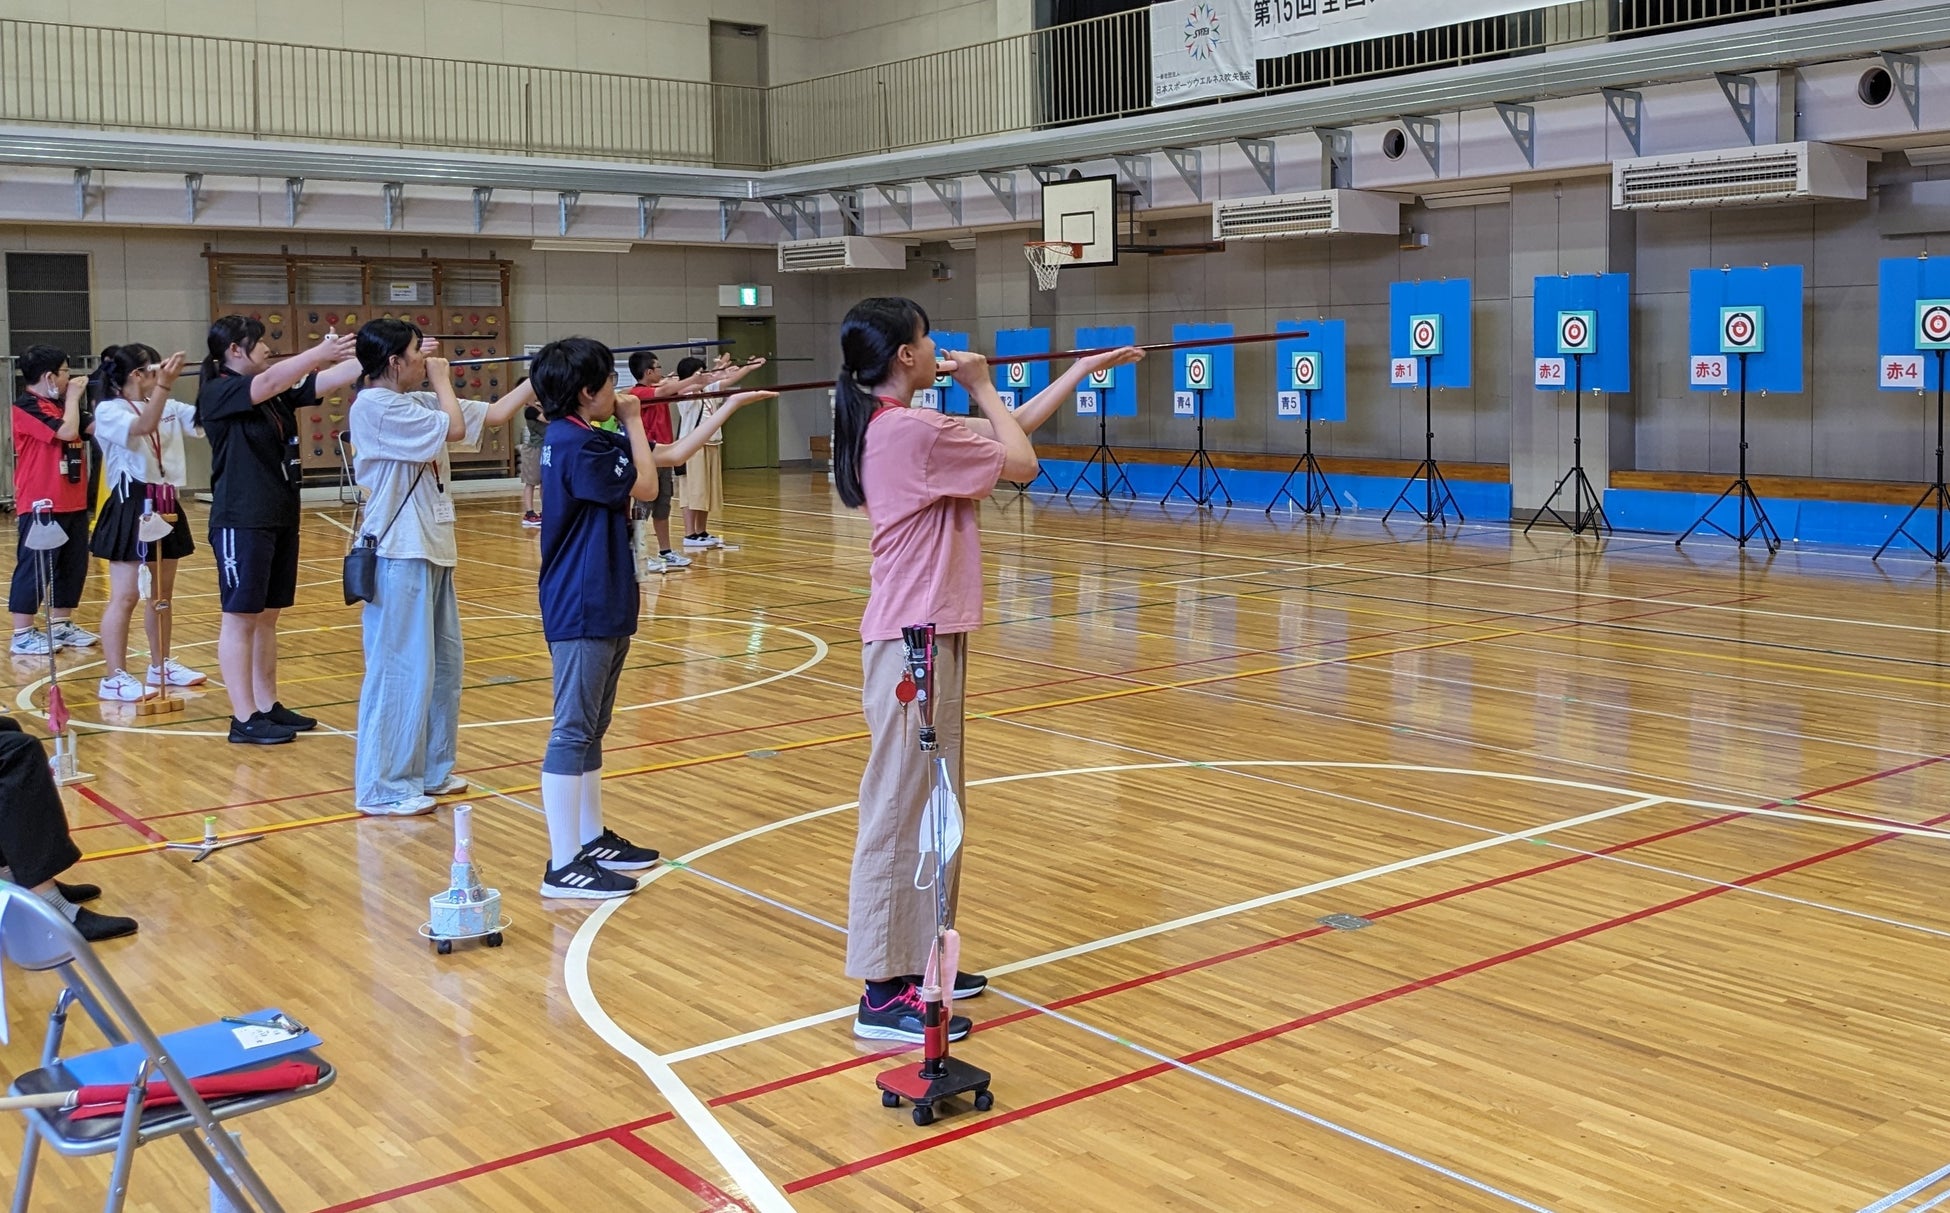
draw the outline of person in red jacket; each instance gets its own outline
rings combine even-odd
[[[87,386],[86,377],[70,377],[66,353],[48,345],[33,345],[16,360],[25,387],[14,403],[15,502],[19,537],[9,599],[14,629],[9,652],[21,656],[43,656],[61,648],[94,646],[98,638],[72,622],[72,612],[79,603],[89,565],[87,461],[82,430],[82,398]],[[67,534],[67,542],[53,549],[29,549],[26,536],[38,517],[45,517]],[[49,626],[44,633],[34,626],[46,588]]]

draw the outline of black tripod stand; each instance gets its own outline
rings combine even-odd
[[[1120,486],[1127,495],[1135,497],[1136,493],[1123,466],[1107,443],[1107,409],[1100,393],[1097,405],[1099,433],[1097,446],[1082,466],[1065,495],[1067,501],[1080,486],[1087,487],[1102,500],[1108,501],[1114,488]],[[1100,483],[1097,487],[1087,485],[1087,475],[1093,466],[1101,467]],[[1114,483],[1110,476],[1114,467],[1116,475]]]
[[[1205,447],[1204,429],[1205,419],[1203,405],[1205,391],[1194,389],[1193,393],[1197,423],[1197,446],[1160,502],[1168,502],[1174,493],[1183,492],[1194,504],[1205,507],[1210,505],[1211,496],[1206,487],[1206,473],[1210,470],[1213,486],[1224,496],[1226,507],[1231,507],[1234,503]],[[1186,475],[1196,470],[1197,496],[1182,487]]]
[[[1303,454],[1276,491],[1265,511],[1270,514],[1283,495],[1298,505],[1303,514],[1311,514],[1318,510],[1324,518],[1329,505],[1337,516],[1341,511],[1334,498],[1333,490],[1312,451],[1311,440],[1311,406],[1314,390],[1302,390],[1305,442]],[[1291,494],[1289,487],[1294,476],[1304,475],[1304,500]]]
[[[1937,440],[1935,458],[1935,479],[1871,559],[1878,559],[1899,537],[1906,539],[1938,563],[1943,563],[1950,554],[1950,546],[1945,539],[1945,512],[1950,503],[1950,492],[1945,483],[1945,372],[1946,350],[1937,348]],[[1926,545],[1907,530],[1916,513],[1929,505],[1935,513],[1935,540],[1933,545]]]
[[[1546,514],[1573,533],[1581,535],[1586,529],[1612,531],[1612,527],[1603,510],[1600,497],[1589,480],[1581,462],[1581,376],[1582,354],[1573,354],[1574,456],[1572,466],[1558,482],[1543,506],[1523,528],[1526,535]],[[1570,521],[1553,508],[1553,504],[1568,485],[1574,490]]]
[[[1747,369],[1748,353],[1739,353],[1741,380],[1739,399],[1739,458],[1737,478],[1676,541],[1675,546],[1680,546],[1704,525],[1734,540],[1742,549],[1755,535],[1762,538],[1770,554],[1780,549],[1781,540],[1747,477]],[[1731,531],[1711,520],[1712,512],[1731,496],[1735,498],[1738,506],[1738,529]],[[1753,513],[1753,523],[1749,525],[1747,515],[1749,505]]]
[[[1410,511],[1427,523],[1442,521],[1446,512],[1453,508],[1460,523],[1466,520],[1433,456],[1433,411],[1432,400],[1433,386],[1430,377],[1430,359],[1426,355],[1422,359],[1422,376],[1425,389],[1425,456],[1382,518],[1384,525],[1395,510],[1407,504]],[[1417,480],[1425,480],[1425,508],[1419,509],[1409,502],[1409,494]]]

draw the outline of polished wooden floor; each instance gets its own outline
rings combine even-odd
[[[997,978],[962,1054],[994,1071],[997,1107],[919,1128],[875,1098],[876,1058],[847,1035],[841,933],[861,738],[856,625],[866,584],[863,521],[837,508],[823,476],[734,474],[720,530],[737,546],[651,585],[608,754],[608,811],[622,831],[679,858],[635,897],[597,912],[535,896],[545,835],[533,806],[550,686],[534,603],[535,538],[501,500],[464,507],[461,588],[469,657],[461,769],[476,782],[481,864],[515,918],[505,948],[435,956],[415,931],[446,875],[449,818],[367,822],[349,815],[360,641],[356,614],[337,605],[338,510],[309,513],[302,607],[286,614],[284,697],[333,727],[280,750],[226,746],[218,691],[161,729],[106,717],[80,689],[84,761],[101,779],[69,799],[92,878],[143,930],[103,951],[159,1027],[274,1003],[318,1028],[343,1075],[334,1091],[243,1123],[249,1153],[292,1210],[1119,1209],[1698,1211],[1920,1209],[1950,1190],[1944,1179],[1878,1204],[1949,1163],[1950,907],[1950,813],[1945,584],[1927,562],[1794,550],[1771,559],[1711,544],[1411,526],[1014,497],[984,508],[991,622],[972,645],[967,948]],[[166,1144],[138,1161],[132,1209],[207,1208],[186,1153]],[[182,658],[214,670],[215,579],[199,553],[176,600]],[[10,1073],[31,1065],[50,983],[9,975]],[[46,1163],[40,1208],[78,1211],[98,1202],[105,1164]],[[154,843],[195,834],[211,812],[226,830],[271,829],[269,839],[193,866]],[[17,666],[15,711],[33,718],[42,668]],[[16,1156],[17,1124],[3,1120],[0,1160]]]

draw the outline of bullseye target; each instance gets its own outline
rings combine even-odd
[[[1917,304],[1916,347],[1922,350],[1950,349],[1950,300],[1919,300]]]
[[[1108,368],[1091,372],[1089,376],[1089,382],[1093,388],[1103,388],[1111,385],[1112,373]]]
[[[1320,384],[1320,354],[1313,352],[1302,352],[1294,355],[1292,361],[1292,380],[1294,388],[1301,391],[1319,390]]]
[[[1759,353],[1764,351],[1763,310],[1757,306],[1722,307],[1720,323],[1721,353]]]
[[[1186,357],[1185,378],[1188,386],[1194,390],[1202,390],[1210,387],[1211,377],[1210,356],[1202,354],[1193,354]]]
[[[1442,317],[1438,314],[1410,316],[1409,321],[1409,353],[1413,356],[1436,356],[1442,354]]]
[[[1012,363],[1007,365],[1005,375],[1008,386],[1012,388],[1020,388],[1027,384],[1029,376],[1029,369],[1026,363]]]
[[[1558,353],[1564,355],[1581,355],[1596,353],[1596,325],[1594,312],[1586,311],[1564,311],[1558,313]]]

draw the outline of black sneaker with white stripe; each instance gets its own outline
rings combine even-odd
[[[644,870],[654,865],[660,857],[657,850],[636,846],[608,828],[601,835],[584,845],[577,858],[588,861],[611,871],[627,872]]]
[[[545,872],[540,888],[542,896],[552,898],[597,900],[619,898],[635,892],[639,886],[633,878],[607,870],[579,855],[567,865]]]

